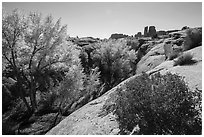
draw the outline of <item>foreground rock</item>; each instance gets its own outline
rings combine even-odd
[[[164,43],[160,43],[162,44],[159,44],[152,48],[146,55],[142,57],[140,61],[139,61],[137,65],[138,67],[136,71],[136,74],[143,73],[141,72],[146,72],[154,68],[159,65],[163,62],[165,61],[164,49],[163,46],[164,48]]]
[[[193,55],[193,59],[196,63],[195,64],[179,66],[173,66],[174,62],[173,60],[171,61],[166,61],[162,63],[153,69],[147,72],[147,73],[151,75],[152,74],[159,72],[162,74],[164,74],[168,72],[173,73],[175,73],[184,77],[184,79],[188,84],[188,85],[191,90],[195,90],[197,87],[200,90],[202,90],[202,46],[186,51],[187,52],[192,54]]]
[[[103,107],[105,105],[106,101],[110,103],[109,107],[110,105],[111,107],[111,103],[114,99],[114,95],[115,91],[119,88],[124,87],[125,83],[131,81],[136,77],[138,76],[134,76],[124,81],[117,86],[112,89],[102,96],[87,104],[81,108],[74,112],[62,121],[55,127],[46,134],[51,135],[86,135],[90,134],[95,135],[108,135],[112,134],[115,135],[119,133],[118,123],[117,122],[113,113],[106,114],[106,112],[104,112]],[[191,65],[179,66],[173,66],[173,61],[166,61],[162,63],[153,69],[147,72],[149,75],[153,74],[157,72],[161,72],[163,74],[168,72],[175,73],[184,77],[186,78],[184,79],[188,84],[191,90],[194,90],[195,88],[202,89],[202,48],[201,46],[196,48],[195,48],[185,52],[191,52],[194,56],[194,58],[192,58],[198,62],[196,63]]]
[[[130,78],[129,78],[110,90],[102,96],[92,101],[75,111],[63,120],[56,126],[49,131],[46,135],[89,135],[87,134],[96,135],[115,135],[119,134],[119,126],[116,120],[116,118],[111,111],[107,113],[103,108],[104,106],[109,107],[113,106],[113,103],[115,99],[116,89],[121,89],[125,90],[125,84],[133,80],[139,75],[136,75]],[[138,63],[138,67],[136,73],[140,75],[143,71],[150,75],[160,72],[162,75],[168,72],[177,74],[183,76],[191,91],[194,91],[197,87],[197,89],[202,90],[202,46],[200,46],[184,52],[190,52],[193,56],[194,64],[179,66],[174,66],[174,60],[165,60],[165,56],[164,45],[166,41],[157,42],[152,48],[151,44],[147,44],[147,48],[145,48],[145,54]],[[179,38],[185,37],[185,31],[178,32],[173,32],[168,40],[178,46],[180,46]],[[145,45],[140,47],[146,47]]]
[[[131,80],[132,80],[137,76],[134,76],[124,81],[117,86],[110,90],[102,96],[90,102],[82,107],[71,114],[66,118],[63,120],[56,126],[47,133],[47,135],[86,135],[90,134],[93,135],[117,135],[119,132],[119,126],[117,122],[113,113],[107,113],[103,108],[104,105],[109,106],[107,105],[112,106],[112,103],[114,99],[113,97],[116,90],[118,88],[124,87],[125,83]],[[107,102],[111,104],[106,104]]]

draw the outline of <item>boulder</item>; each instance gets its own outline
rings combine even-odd
[[[192,28],[194,29],[190,29],[186,30],[186,34],[187,34],[184,40],[184,44],[181,46],[183,46],[183,50],[185,51],[201,45],[202,41],[202,28]]]
[[[169,38],[164,41],[164,45],[165,59],[171,59],[169,60],[173,59],[173,56],[175,56],[175,57],[180,54],[182,53],[182,46],[181,46],[183,42],[183,38],[180,38],[175,40],[171,38]]]
[[[137,67],[136,74],[138,74],[144,72],[145,72],[152,69],[158,65],[165,61],[164,49],[163,46],[164,48],[164,43],[160,43],[162,44],[158,44],[151,49],[146,55],[142,57],[140,61],[138,62]]]
[[[165,43],[164,45],[165,59],[169,59],[173,52],[173,49],[172,44],[169,44]]]

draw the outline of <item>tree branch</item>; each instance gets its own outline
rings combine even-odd
[[[66,61],[54,61],[52,62],[48,64],[47,64],[40,69],[41,70],[45,68],[50,65],[52,65],[56,63],[62,63]]]
[[[2,31],[6,40],[8,43],[9,48],[11,48],[11,45],[7,35],[6,35],[5,31]]]
[[[35,45],[32,53],[31,56],[29,63],[29,68],[27,69],[31,70],[32,61],[34,56],[36,52],[35,49],[36,51],[36,45]]]
[[[24,71],[22,70],[21,72],[23,77],[27,82],[28,84],[28,88],[30,86],[30,82],[26,76],[25,75]],[[24,81],[24,83],[25,83],[25,82]]]
[[[11,60],[9,60],[9,59],[5,54],[4,52],[3,55],[10,64],[14,67],[14,66]]]

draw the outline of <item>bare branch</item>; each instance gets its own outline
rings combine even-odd
[[[9,59],[5,54],[4,52],[3,55],[10,64],[14,67],[14,66],[11,60],[9,60]]]
[[[35,45],[32,53],[30,59],[29,64],[29,68],[27,69],[31,70],[32,61],[34,56],[36,52],[36,45]]]

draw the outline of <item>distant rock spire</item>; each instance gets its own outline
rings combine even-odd
[[[147,37],[148,35],[148,27],[147,25],[144,29],[144,36]]]

